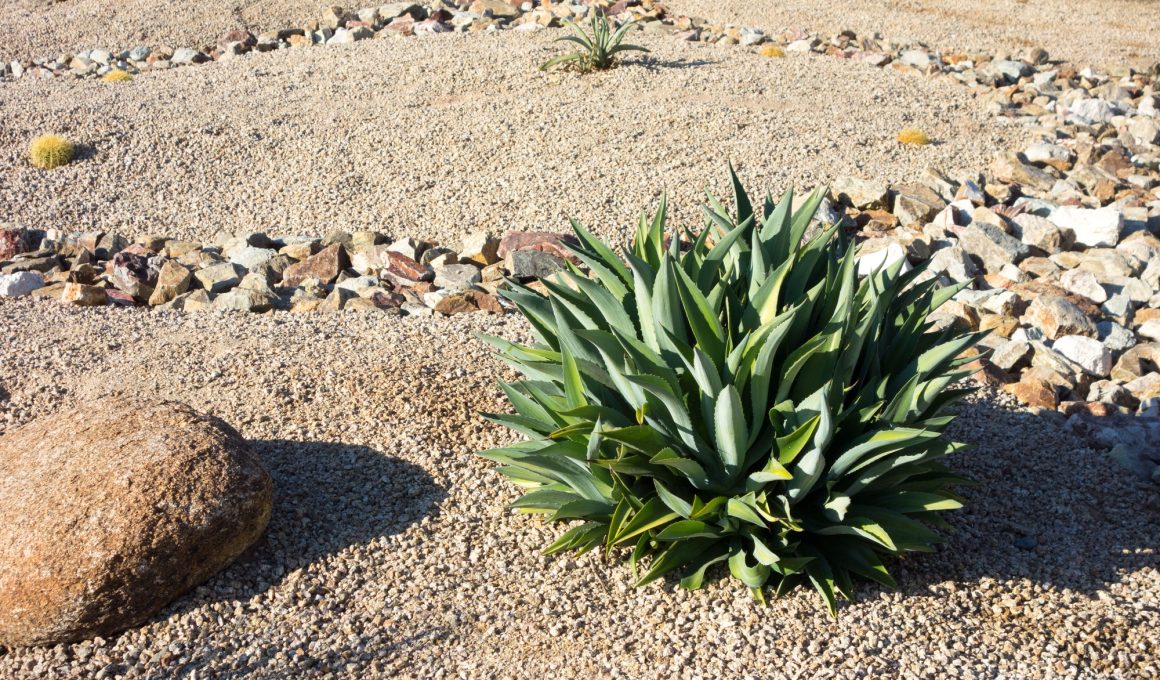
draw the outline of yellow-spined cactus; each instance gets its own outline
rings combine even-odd
[[[63,137],[55,135],[42,135],[32,141],[29,148],[30,161],[34,166],[44,169],[54,169],[67,164],[75,158],[76,149],[73,143]]]
[[[759,53],[761,56],[769,58],[784,58],[786,55],[785,51],[779,46],[772,44],[765,44],[760,48]]]
[[[114,69],[109,71],[102,77],[102,81],[111,83],[116,82],[128,82],[133,80],[133,75],[124,70],[118,69]]]
[[[897,139],[899,143],[911,145],[928,145],[931,141],[930,137],[923,131],[916,128],[906,128],[899,133]]]

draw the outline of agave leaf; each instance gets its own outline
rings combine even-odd
[[[648,571],[633,584],[637,587],[645,585],[680,567],[696,559],[718,539],[708,538],[691,538],[686,540],[673,542],[670,547],[654,559]]]
[[[658,496],[665,505],[665,506],[682,517],[687,519],[691,515],[692,509],[691,504],[672,493],[658,478],[653,480]]]
[[[621,528],[618,534],[613,540],[614,545],[623,543],[647,531],[677,519],[679,515],[669,509],[659,497],[653,497],[640,508]]]
[[[680,581],[680,585],[683,589],[690,590],[696,590],[702,587],[705,574],[708,568],[715,564],[722,562],[728,559],[728,550],[721,544],[717,544],[721,547],[717,547],[703,556],[689,562],[696,567]]]
[[[728,385],[718,394],[714,418],[717,450],[727,479],[734,480],[740,473],[747,436],[747,430],[740,395],[734,385]]]
[[[748,556],[738,541],[731,549],[728,560],[729,567],[732,575],[740,580],[743,584],[752,589],[761,588],[769,578],[770,571],[768,566],[760,563],[750,566],[748,562]]]
[[[697,537],[712,538],[720,538],[722,535],[719,529],[703,522],[698,520],[684,519],[668,525],[655,536],[657,541],[674,541]]]
[[[599,544],[604,528],[603,524],[596,522],[587,522],[566,532],[542,551],[544,555],[552,555],[560,552],[576,550],[586,551]]]
[[[582,62],[586,55],[580,52],[573,52],[555,57],[543,63],[539,68],[540,71],[545,71],[557,65],[575,62]]]

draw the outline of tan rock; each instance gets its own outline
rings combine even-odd
[[[0,437],[0,646],[39,645],[108,635],[143,622],[175,598],[226,566],[261,535],[271,515],[272,481],[242,438],[226,423],[177,403],[110,398],[37,420]]]
[[[105,288],[99,286],[76,283],[65,283],[60,300],[65,303],[80,306],[104,306],[108,300]]]

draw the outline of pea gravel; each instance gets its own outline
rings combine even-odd
[[[0,653],[0,677],[350,677],[827,677],[859,675],[901,677],[1156,677],[1160,616],[1159,532],[1155,488],[1140,483],[1063,432],[1056,420],[1013,410],[1003,396],[981,399],[965,408],[953,434],[975,445],[952,463],[981,484],[964,489],[968,509],[954,514],[946,548],[895,566],[900,593],[862,585],[863,600],[830,619],[811,592],[800,590],[764,609],[729,581],[692,594],[671,582],[632,591],[627,568],[593,556],[546,559],[537,554],[556,532],[504,508],[517,494],[473,451],[505,442],[512,435],[479,419],[475,411],[503,407],[494,380],[505,371],[473,335],[480,331],[521,338],[527,330],[515,316],[388,319],[378,315],[204,315],[112,309],[76,310],[38,301],[2,299],[1,417],[6,429],[48,412],[117,392],[175,398],[227,419],[256,444],[276,483],[275,512],[267,535],[247,557],[170,607],[150,624],[108,640]]]
[[[930,164],[952,174],[985,168],[996,148],[1021,147],[1024,131],[997,127],[965,88],[817,55],[768,60],[751,51],[638,36],[654,53],[609,72],[588,76],[538,72],[537,66],[561,49],[549,31],[365,41],[348,46],[259,54],[215,64],[142,75],[126,86],[90,81],[14,82],[0,89],[0,221],[77,231],[118,230],[131,236],[155,234],[207,239],[220,230],[316,235],[364,229],[451,242],[477,230],[561,230],[570,215],[606,230],[631,223],[667,189],[678,219],[700,223],[705,184],[727,193],[725,163],[732,159],[749,185],[780,191],[791,183],[808,188],[843,174],[895,181],[917,179]],[[34,169],[26,160],[26,144],[39,133],[52,131],[85,146],[82,160],[50,173]],[[938,143],[923,147],[900,146],[895,137],[905,126],[925,129]]]

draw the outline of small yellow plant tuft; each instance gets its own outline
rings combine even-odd
[[[915,128],[906,128],[899,133],[897,139],[899,143],[913,145],[928,145],[931,141],[930,137],[923,131]]]
[[[44,169],[54,169],[67,164],[75,158],[75,147],[71,141],[56,135],[42,135],[32,141],[29,148],[30,161],[34,166]]]
[[[101,79],[105,82],[128,82],[133,80],[133,75],[124,70],[118,69],[113,69],[106,73]]]
[[[759,53],[761,56],[769,58],[782,58],[786,57],[785,51],[779,46],[772,44],[766,44],[760,48]]]

